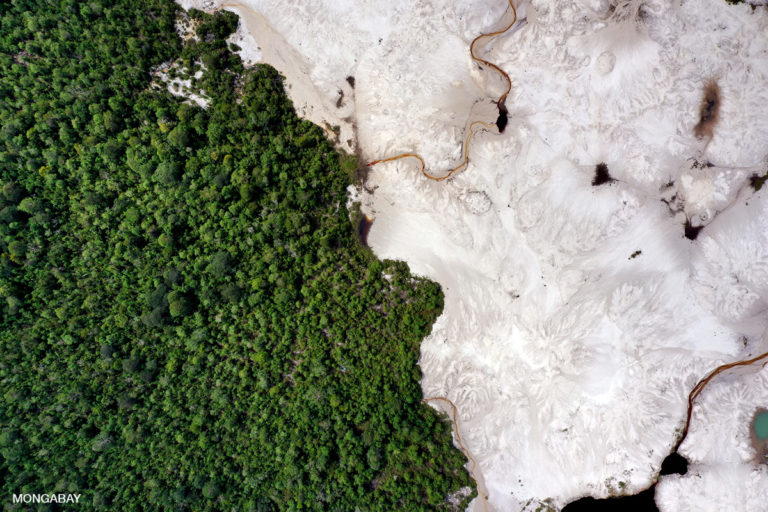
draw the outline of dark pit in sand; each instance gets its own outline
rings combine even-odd
[[[695,240],[701,230],[705,226],[693,226],[689,218],[685,223],[684,228],[684,233],[685,237],[691,240]]]
[[[676,452],[672,452],[662,463],[660,474],[661,476],[675,474],[686,475],[688,468],[688,461]]]
[[[500,102],[498,105],[499,115],[496,121],[496,123],[499,133],[503,133],[507,125],[508,121],[508,111],[505,104]]]
[[[602,162],[597,164],[595,168],[595,174],[591,184],[594,186],[599,186],[607,183],[611,183],[615,181],[609,174],[608,166]]]

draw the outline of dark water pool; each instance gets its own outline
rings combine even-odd
[[[654,502],[655,490],[654,486],[636,495],[605,499],[597,499],[589,497],[583,498],[569,504],[561,510],[563,512],[627,512],[632,511],[643,512],[647,512],[659,511]]]
[[[359,222],[358,227],[358,234],[361,242],[364,246],[368,246],[367,238],[373,221],[367,217],[368,216],[363,215]]]
[[[651,487],[635,495],[603,499],[597,499],[590,497],[585,497],[570,503],[563,508],[561,512],[659,512],[655,502],[655,490],[656,482]],[[687,473],[688,461],[675,451],[663,460],[660,475],[679,474],[683,475]]]

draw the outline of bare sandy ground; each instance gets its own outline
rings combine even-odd
[[[354,88],[345,80],[338,83],[338,96],[333,100],[317,90],[309,74],[310,65],[305,56],[301,55],[281,34],[274,30],[267,19],[260,13],[247,4],[236,2],[207,2],[183,1],[179,3],[185,8],[194,7],[211,12],[217,9],[226,9],[237,13],[240,18],[240,26],[229,40],[242,48],[241,56],[246,63],[251,65],[261,62],[268,63],[277,69],[285,78],[286,89],[300,117],[307,119],[322,127],[330,139],[336,143],[339,148],[349,153],[354,153],[357,147],[354,123]]]
[[[580,496],[637,492],[652,483],[684,420],[688,392],[704,374],[722,364],[765,351],[760,340],[768,322],[768,189],[755,194],[748,186],[751,175],[766,168],[768,113],[768,10],[714,0],[661,1],[534,0],[517,5],[527,27],[483,47],[485,58],[500,65],[512,79],[509,126],[503,135],[480,133],[471,142],[469,167],[443,183],[422,177],[416,163],[403,160],[374,167],[360,196],[365,212],[375,218],[368,240],[378,257],[405,260],[413,270],[442,284],[446,309],[421,347],[424,396],[445,396],[457,405],[460,437],[478,463],[479,482],[488,495],[488,511],[532,511],[546,502],[557,508]],[[340,125],[339,142],[370,160],[415,151],[435,170],[450,168],[460,158],[466,125],[499,90],[498,78],[478,68],[469,56],[468,43],[479,33],[497,28],[507,5],[501,0],[473,0],[280,2],[276,0],[244,0],[233,6],[244,19],[233,41],[244,47],[243,58],[265,60],[284,73],[300,113],[320,124]],[[656,495],[661,510],[763,510],[768,492],[768,469],[753,464],[748,419],[768,402],[768,369],[753,368],[714,380],[701,395],[682,453],[692,462],[688,475],[663,477]],[[715,79],[723,96],[711,139],[695,137],[705,83]],[[615,181],[596,188],[591,185],[597,163],[605,163]],[[683,237],[684,221],[703,227],[695,241]],[[355,76],[354,93],[345,77]]]

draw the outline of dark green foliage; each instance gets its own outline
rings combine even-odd
[[[377,261],[354,241],[344,203],[352,162],[343,163],[317,127],[296,118],[275,70],[263,66],[246,71],[223,40],[238,24],[234,14],[190,14],[200,20],[200,41],[182,48],[174,29],[175,6],[171,1],[17,1],[0,5],[0,393],[0,479],[4,496],[22,492],[83,492],[78,510],[366,510],[373,511],[446,509],[445,496],[472,482],[463,467],[466,458],[451,445],[450,424],[420,402],[418,346],[443,306],[437,285],[412,278],[403,264]],[[152,67],[176,58],[192,73],[202,60],[209,69],[194,83],[211,97],[206,111],[150,86]]]
[[[762,175],[755,174],[750,177],[750,183],[753,188],[756,192],[759,191],[768,179],[768,171]]]
[[[749,5],[749,6],[753,12],[759,7],[758,5],[747,2],[744,0],[725,0],[728,4],[733,5],[737,5],[744,4]]]

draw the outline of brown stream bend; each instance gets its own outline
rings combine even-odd
[[[483,504],[483,509],[487,512],[487,498],[483,489],[480,488],[480,483],[475,472],[477,467],[477,463],[469,451],[464,444],[462,440],[457,421],[457,407],[450,399],[441,396],[439,397],[428,397],[421,400],[421,402],[442,401],[447,403],[451,406],[453,414],[452,419],[455,435],[456,433],[457,442],[460,448],[472,463],[470,473],[477,485],[478,494],[480,497]]]
[[[501,30],[481,34],[474,39],[470,45],[470,55],[477,62],[492,68],[502,75],[507,84],[505,91],[496,102],[499,112],[499,116],[495,125],[484,121],[476,121],[471,123],[463,145],[462,160],[460,164],[439,176],[434,175],[426,169],[426,165],[422,157],[415,153],[405,153],[391,157],[372,161],[366,165],[370,166],[406,158],[415,158],[420,162],[422,174],[429,179],[436,181],[441,181],[448,178],[457,171],[464,168],[469,162],[468,148],[476,126],[482,126],[487,129],[497,128],[499,133],[503,132],[507,122],[507,109],[505,103],[507,97],[511,89],[511,78],[499,66],[476,55],[475,50],[476,43],[482,39],[496,36],[505,33],[517,23],[517,13],[513,0],[509,0],[509,6],[513,13],[513,21]]]
[[[749,359],[734,362],[721,365],[716,368],[698,382],[689,394],[688,399],[688,405],[685,425],[682,431],[682,435],[676,444],[672,453],[676,452],[687,436],[691,421],[693,408],[696,399],[703,391],[713,378],[726,371],[732,368],[742,366],[750,366],[764,359],[768,359],[768,352]],[[768,364],[768,360],[763,365]]]

